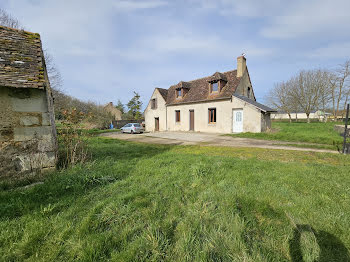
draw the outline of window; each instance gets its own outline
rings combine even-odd
[[[176,90],[176,96],[177,98],[182,96],[182,93],[180,88],[179,88],[177,89]]]
[[[251,90],[249,86],[247,89],[247,97],[250,98],[250,90]]]
[[[175,120],[176,122],[180,122],[180,110],[176,110],[175,113]]]
[[[157,107],[156,99],[152,99],[151,102],[151,109],[156,109]]]
[[[209,110],[208,108],[209,120],[208,122],[211,123],[216,123],[216,108],[210,108]]]
[[[135,123],[134,126],[136,127],[140,127],[140,124],[139,123]]]
[[[218,90],[218,82],[215,82],[211,84],[211,92],[217,92]]]

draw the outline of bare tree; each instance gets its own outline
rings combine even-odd
[[[63,80],[60,72],[57,67],[51,54],[45,48],[44,52],[45,62],[48,75],[50,81],[50,85],[52,89],[55,89],[60,90],[63,84]]]
[[[290,83],[286,82],[280,82],[282,83],[277,83],[275,84],[273,89],[271,89],[267,95],[266,99],[269,104],[273,107],[280,111],[282,111],[288,114],[290,123],[292,121],[291,116],[292,111],[293,113],[293,107],[294,109],[293,103],[292,96],[291,98],[289,87],[290,89]]]
[[[329,83],[330,81],[330,91],[332,102],[333,114],[336,119],[338,115],[340,108],[342,102],[344,102],[344,111],[350,94],[350,86],[349,82],[350,78],[350,60],[349,60],[344,63],[340,65],[339,66],[332,74]]]
[[[325,94],[327,92],[328,82],[329,84],[328,76],[328,72],[324,70],[302,70],[294,77],[290,80],[291,84],[290,93],[292,97],[292,100],[296,101],[304,113],[305,111],[307,118],[307,122],[310,123],[310,119],[309,117],[311,112],[319,109],[322,105],[322,99],[326,99]]]
[[[0,8],[0,25],[17,29],[23,29],[23,27],[18,20],[11,15],[9,14],[4,10]]]

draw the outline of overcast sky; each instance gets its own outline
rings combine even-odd
[[[102,104],[120,99],[125,103],[132,97],[134,91],[139,92],[145,104],[156,87],[166,88],[182,80],[187,81],[210,75],[217,71],[223,72],[236,69],[236,57],[244,52],[257,100],[262,102],[265,94],[276,82],[287,79],[300,69],[325,68],[334,68],[350,57],[350,35],[349,31],[350,19],[350,0],[298,0],[290,1],[268,0],[99,0],[0,0],[0,7],[12,14],[30,31],[40,33],[44,47],[50,51],[64,78],[64,90],[69,94],[84,100],[91,100]]]

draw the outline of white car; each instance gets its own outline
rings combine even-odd
[[[129,134],[138,133],[143,133],[144,131],[144,130],[141,124],[137,123],[129,123],[127,124],[121,128],[121,132],[124,133],[131,133]]]

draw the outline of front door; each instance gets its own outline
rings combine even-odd
[[[189,112],[190,116],[190,131],[194,131],[194,110],[190,110]]]
[[[243,110],[239,109],[241,110],[233,110],[233,133],[238,133],[243,132]]]
[[[155,131],[159,131],[159,118],[157,118],[159,117],[155,118]]]

